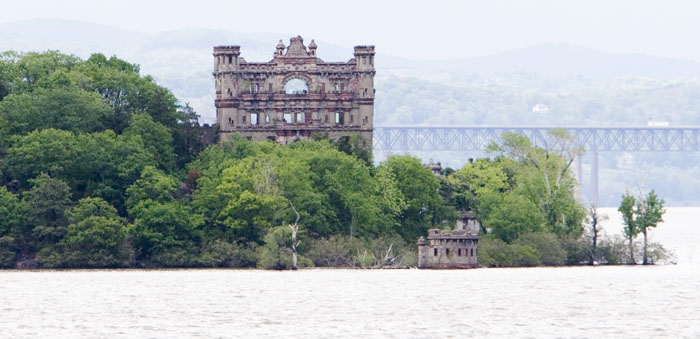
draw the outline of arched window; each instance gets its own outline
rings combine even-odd
[[[305,81],[298,79],[295,78],[290,80],[286,83],[284,88],[286,94],[306,94],[308,91],[308,87]]]

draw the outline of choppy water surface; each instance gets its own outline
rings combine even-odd
[[[669,215],[668,221],[678,218],[677,226],[655,229],[657,238],[679,252],[679,265],[648,267],[594,267],[456,270],[451,271],[407,270],[306,270],[295,272],[276,272],[252,270],[211,270],[19,271],[0,271],[0,338],[148,338],[363,337],[425,338],[429,337],[564,338],[700,338],[700,267],[698,263],[696,214],[688,212],[685,218]]]
[[[232,270],[0,272],[0,338],[147,338],[310,337],[494,337],[531,337],[639,338],[643,337],[700,338],[700,271],[694,266],[666,266],[662,267],[593,267],[514,269],[482,269],[455,271],[397,270],[371,271],[349,270],[308,270],[296,272],[240,271]]]

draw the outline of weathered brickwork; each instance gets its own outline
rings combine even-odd
[[[355,46],[353,58],[346,62],[325,62],[316,56],[317,47],[313,39],[307,49],[301,36],[290,38],[290,43],[287,47],[281,40],[277,46],[272,60],[268,62],[248,62],[240,56],[240,46],[214,46],[214,76],[216,83],[216,106],[220,140],[226,140],[233,132],[254,140],[273,140],[278,143],[285,144],[304,139],[309,139],[315,133],[326,135],[332,139],[358,134],[365,139],[370,148],[372,143],[374,92],[374,46]]]
[[[450,231],[445,231],[437,229],[429,229],[427,240],[422,237],[418,240],[418,264],[419,268],[473,268],[478,267],[478,238],[479,224],[475,217],[472,213],[462,213],[462,217],[457,224],[457,229]]]

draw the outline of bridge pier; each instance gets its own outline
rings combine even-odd
[[[577,198],[580,202],[583,202],[584,195],[582,187],[583,187],[582,164],[582,154],[580,153],[574,157],[573,161],[574,177],[577,183],[575,190],[575,194]]]
[[[591,157],[591,189],[589,203],[597,206],[599,201],[598,190],[598,154],[596,150],[592,150],[590,153]]]

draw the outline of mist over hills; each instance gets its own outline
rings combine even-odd
[[[567,123],[592,124],[601,122],[590,118],[591,114],[571,114],[567,104],[560,104],[556,98],[579,101],[596,88],[623,87],[628,93],[633,87],[644,92],[695,83],[700,75],[700,63],[636,54],[611,54],[587,48],[562,44],[548,44],[518,49],[495,55],[443,61],[424,61],[381,54],[381,46],[377,46],[377,122],[406,122],[414,124],[430,124],[446,118],[448,122],[468,124],[525,123],[543,123],[546,117],[529,115],[527,111],[536,103],[548,104],[555,113],[568,115]],[[181,101],[188,102],[201,114],[204,121],[214,122],[213,87],[211,79],[212,46],[234,44],[241,45],[242,57],[249,61],[270,61],[276,42],[281,38],[286,44],[293,33],[239,33],[225,30],[185,29],[152,34],[125,30],[93,23],[46,19],[37,19],[0,25],[0,50],[33,51],[56,49],[85,58],[95,52],[114,55],[141,65],[142,74],[151,74],[158,82],[172,90]],[[320,58],[329,61],[345,61],[352,57],[352,46],[342,46],[318,40]],[[623,123],[643,123],[648,119],[667,120],[681,124],[700,123],[700,121],[684,121],[657,111],[653,114],[638,114],[642,119],[631,119],[623,112],[612,114]],[[420,109],[423,113],[404,116],[406,109],[400,101],[408,97],[425,103],[412,105],[412,110]],[[492,103],[493,107],[474,106],[474,100]],[[610,111],[598,107],[605,117],[611,117]],[[437,106],[423,107],[434,100],[438,100]],[[499,111],[513,112],[503,117]],[[396,90],[403,87],[411,93]],[[307,44],[314,37],[305,37]],[[450,92],[447,98],[439,98]]]
[[[691,61],[679,60],[640,54],[612,54],[588,48],[566,44],[543,44],[509,51],[499,54],[439,62],[439,69],[476,73],[487,75],[501,73],[521,72],[536,73],[549,76],[581,75],[588,77],[601,79],[633,75],[666,79],[678,77],[700,77],[700,63]]]

